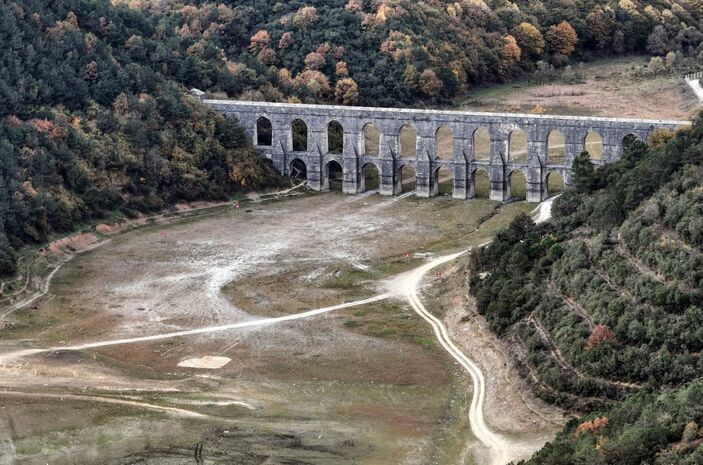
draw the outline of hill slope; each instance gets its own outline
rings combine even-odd
[[[52,234],[69,232],[85,222],[116,212],[128,215],[159,210],[178,201],[220,200],[241,190],[278,184],[279,177],[247,144],[243,132],[234,121],[217,114],[186,95],[183,86],[153,69],[155,56],[142,55],[137,45],[124,49],[121,44],[138,34],[154,34],[154,26],[140,12],[113,7],[107,2],[38,2],[28,1],[0,2],[0,191],[0,276],[15,272],[16,250],[26,244],[46,242]]]
[[[554,445],[547,447],[530,463],[653,463],[658,452],[668,459],[678,454],[683,458],[660,463],[692,463],[688,453],[700,454],[697,432],[688,434],[689,440],[680,443],[686,423],[703,421],[703,408],[700,399],[703,371],[703,308],[700,303],[703,294],[703,127],[700,118],[692,129],[679,132],[671,141],[650,148],[639,142],[630,143],[622,160],[595,172],[585,156],[579,157],[575,166],[576,190],[564,193],[555,203],[552,224],[536,226],[528,217],[520,217],[487,248],[472,254],[470,288],[493,330],[509,341],[539,396],[566,407],[591,413],[588,421],[570,423]]]
[[[657,59],[658,70],[682,62],[686,56],[694,58],[703,52],[701,26],[703,12],[698,3],[683,0],[636,2],[628,0],[546,1],[467,0],[449,1],[371,0],[319,0],[314,2],[266,0],[184,2],[173,0],[123,0],[124,4],[153,14],[155,29],[173,45],[163,49],[163,39],[143,36],[146,53],[175,54],[188,60],[191,73],[185,74],[167,60],[161,60],[166,73],[179,75],[192,86],[242,99],[329,101],[384,106],[450,101],[477,86],[509,80],[536,69],[546,71],[609,54],[646,53],[662,57],[671,52],[666,62]]]

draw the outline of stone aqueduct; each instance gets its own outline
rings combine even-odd
[[[453,180],[452,196],[460,200],[475,196],[476,173],[482,170],[488,175],[491,200],[507,201],[511,196],[509,179],[517,170],[525,176],[527,201],[540,202],[549,196],[547,182],[549,174],[558,172],[568,186],[571,182],[571,168],[574,157],[585,149],[587,134],[596,134],[602,143],[602,156],[595,164],[615,161],[621,156],[627,135],[645,140],[652,131],[659,129],[674,129],[691,123],[684,121],[644,120],[586,117],[487,113],[452,111],[376,108],[254,102],[202,99],[204,103],[224,114],[238,118],[255,147],[284,175],[290,174],[293,163],[304,163],[309,187],[318,190],[329,189],[329,164],[336,161],[342,168],[342,188],[344,193],[355,194],[365,191],[364,169],[371,164],[376,167],[379,175],[379,190],[382,195],[396,195],[402,192],[401,169],[407,164],[415,169],[415,196],[430,197],[437,194],[440,168],[447,168]],[[562,133],[563,157],[556,164],[548,158],[548,141],[553,130]],[[408,124],[416,131],[414,156],[403,156],[399,134]],[[436,139],[440,128],[451,131],[453,149],[445,159],[439,158]],[[517,160],[511,152],[512,133],[521,129],[526,136],[526,155]],[[371,123],[380,132],[377,153],[368,153],[364,128]],[[332,123],[344,133],[336,153],[330,150],[329,128]],[[486,157],[481,160],[477,155],[476,133],[485,130],[490,138],[485,147]],[[294,125],[304,131],[303,142],[294,145]],[[265,137],[260,134],[262,123],[267,130]]]

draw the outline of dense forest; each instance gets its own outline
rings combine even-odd
[[[696,425],[703,424],[703,305],[703,121],[699,118],[692,128],[673,134],[659,133],[647,144],[632,140],[619,162],[594,170],[585,153],[577,158],[574,168],[575,189],[566,192],[553,203],[554,219],[548,224],[536,226],[528,216],[518,217],[489,247],[472,254],[470,287],[481,313],[486,317],[493,330],[509,343],[538,395],[551,402],[590,413],[587,418],[569,423],[563,433],[529,464],[678,464],[701,463],[703,436]]]
[[[167,75],[185,80],[189,86],[247,100],[332,101],[384,106],[424,103],[447,102],[477,86],[513,79],[531,71],[558,68],[610,54],[649,53],[655,58],[650,72],[661,72],[689,58],[703,58],[703,8],[697,0],[654,0],[643,2],[629,0],[543,1],[475,0],[442,1],[378,0],[318,0],[313,2],[268,0],[221,1],[125,0],[120,3],[152,15],[153,33],[145,31],[129,39]],[[132,45],[112,42],[113,47]]]
[[[275,185],[280,182],[275,170],[261,161],[247,142],[237,122],[214,113],[186,94],[183,85],[160,72],[152,61],[157,57],[146,50],[123,46],[131,37],[155,34],[155,24],[140,11],[112,7],[109,2],[75,1],[68,2],[0,1],[0,276],[14,273],[19,249],[26,244],[46,242],[53,234],[71,232],[79,225],[114,212],[130,216],[143,212],[156,212],[179,201],[223,200],[241,190]],[[184,60],[183,74],[190,73]]]

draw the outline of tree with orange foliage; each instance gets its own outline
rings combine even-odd
[[[519,68],[519,64],[521,57],[521,50],[517,43],[515,38],[511,35],[507,35],[504,39],[504,44],[502,56],[498,66],[498,71],[501,77],[505,78],[516,73]]]
[[[317,96],[321,94],[329,94],[331,89],[329,80],[322,72],[315,70],[305,70],[298,74],[295,79],[299,86],[303,86],[307,88],[308,91]]]
[[[293,18],[293,23],[296,27],[300,27],[304,28],[316,22],[319,18],[317,10],[314,6],[306,6],[300,8],[296,13]]]
[[[336,63],[335,68],[335,74],[338,76],[348,76],[349,74],[348,66],[346,62],[344,61],[340,61]]]
[[[590,421],[586,421],[578,425],[575,434],[577,436],[586,433],[593,434],[604,428],[608,425],[609,421],[607,417],[598,417]]]
[[[563,21],[557,25],[551,25],[545,36],[551,50],[562,55],[567,56],[571,55],[574,51],[579,39],[576,32],[570,24],[566,21]]]
[[[331,52],[332,48],[330,44],[327,42],[320,44],[316,50],[316,52],[320,54],[324,57]]]
[[[613,332],[605,325],[600,324],[595,327],[592,332],[587,341],[586,346],[587,350],[593,350],[599,345],[603,343],[611,343],[616,341],[616,338]]]
[[[388,36],[388,37],[381,45],[380,49],[381,53],[387,54],[393,57],[394,60],[397,61],[404,58],[410,60],[412,57],[412,40],[410,36],[399,31],[391,31]]]
[[[289,47],[293,42],[293,37],[292,33],[288,32],[285,32],[281,37],[279,41],[278,47],[281,49],[285,49]]]
[[[422,93],[429,97],[434,98],[438,96],[443,86],[442,81],[438,78],[436,74],[433,70],[428,68],[423,71],[420,76],[419,81],[419,87]]]
[[[268,47],[263,47],[257,55],[257,59],[262,63],[269,66],[275,64],[277,58],[276,53],[272,48]]]
[[[525,58],[539,57],[544,51],[545,43],[543,36],[539,29],[535,26],[526,22],[524,22],[512,29],[511,34],[515,39]]]
[[[318,70],[325,65],[325,59],[323,55],[317,52],[311,52],[306,55],[304,61],[307,69],[312,70]]]
[[[251,37],[250,42],[250,49],[252,52],[256,52],[266,47],[270,44],[271,39],[269,33],[265,30],[259,30]]]
[[[359,88],[356,82],[351,78],[344,78],[337,81],[334,94],[337,101],[345,105],[352,105],[358,103],[359,93]]]

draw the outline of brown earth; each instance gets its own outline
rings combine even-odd
[[[700,110],[699,102],[678,73],[668,73],[650,76],[640,70],[648,63],[648,57],[633,56],[598,61],[573,67],[583,78],[571,84],[561,82],[540,84],[524,83],[515,83],[493,86],[473,92],[459,107],[467,110],[501,112],[531,112],[555,114],[654,119],[688,119]]]

